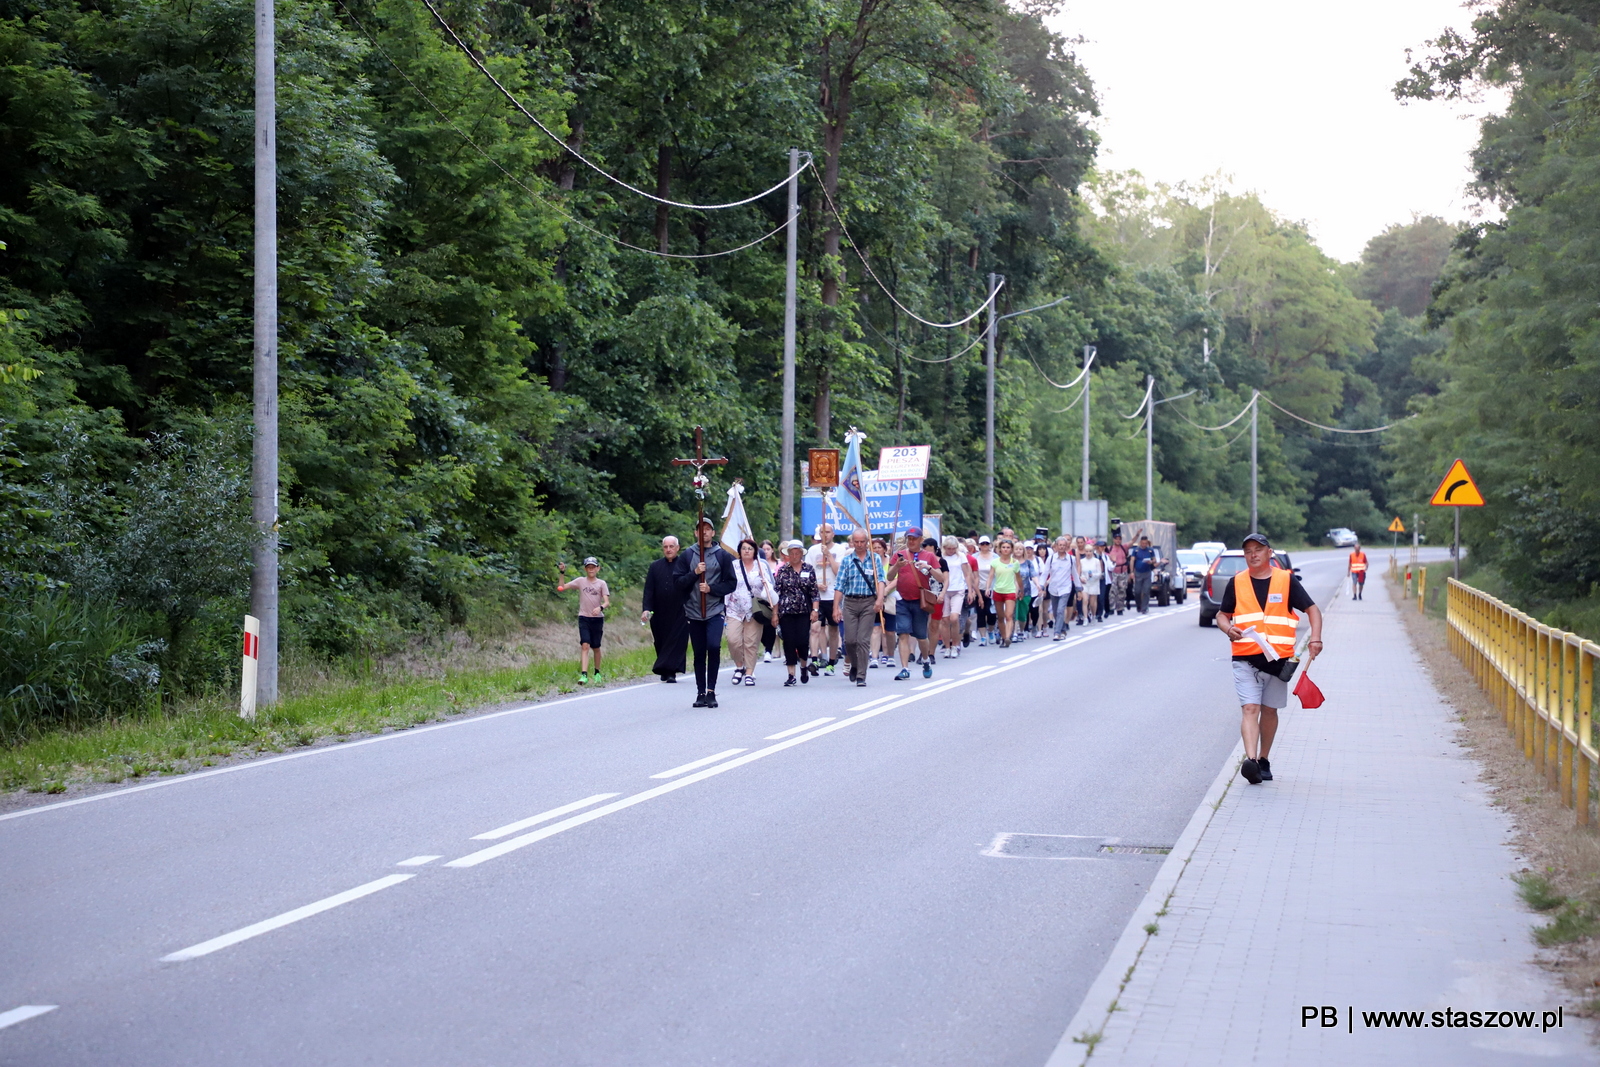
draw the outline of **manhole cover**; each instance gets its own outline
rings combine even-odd
[[[1165,856],[1172,850],[1167,846],[1124,844],[1121,839],[1098,836],[1019,833],[999,833],[982,855],[1000,858],[1075,859],[1103,859],[1113,855]]]

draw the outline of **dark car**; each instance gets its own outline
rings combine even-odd
[[[1227,584],[1240,571],[1246,569],[1243,550],[1230,550],[1219,555],[1212,563],[1200,585],[1199,592],[1199,625],[1203,627],[1213,626],[1215,617],[1220,609]],[[1298,573],[1287,553],[1274,549],[1273,562],[1275,566]]]

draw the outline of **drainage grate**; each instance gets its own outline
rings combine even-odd
[[[1144,856],[1166,856],[1172,851],[1170,846],[1124,844],[1116,837],[1019,833],[999,833],[982,853],[987,856],[999,858],[1078,859],[1090,860],[1105,859],[1113,855]]]
[[[1101,853],[1143,855],[1168,855],[1172,851],[1171,847],[1161,846],[1144,846],[1117,844],[1102,844],[1097,851]]]

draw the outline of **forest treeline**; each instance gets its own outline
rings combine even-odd
[[[983,317],[952,331],[921,323],[960,319],[984,300],[989,273],[1003,274],[1002,315],[1067,298],[999,328],[997,521],[1019,528],[1058,525],[1060,500],[1078,496],[1081,415],[1070,382],[1093,344],[1093,492],[1126,517],[1142,513],[1144,433],[1132,413],[1154,375],[1155,408],[1156,510],[1191,538],[1239,539],[1248,524],[1248,420],[1214,432],[1262,390],[1261,526],[1290,539],[1344,524],[1371,535],[1415,499],[1424,471],[1377,435],[1346,437],[1316,429],[1406,422],[1409,446],[1448,452],[1468,409],[1429,407],[1429,394],[1459,395],[1502,350],[1486,340],[1493,291],[1533,240],[1418,218],[1376,236],[1359,265],[1334,262],[1299,224],[1218,180],[1168,187],[1096,168],[1095,90],[1070,41],[1048,26],[1055,5],[994,0],[446,0],[438,11],[514,98],[556,132],[538,130],[443,32],[422,0],[279,0],[283,637],[294,655],[367,655],[416,632],[525,618],[543,603],[556,559],[595,553],[627,584],[665,531],[682,532],[695,505],[685,476],[667,465],[702,424],[763,533],[776,534],[784,256],[782,191],[732,210],[689,210],[639,197],[576,157],[669,201],[737,201],[783,180],[791,146],[813,159],[800,181],[799,445],[836,444],[852,425],[880,444],[932,444],[928,502],[955,529],[978,528],[983,510]],[[252,22],[245,0],[0,0],[0,619],[8,706],[58,716],[226,680],[244,600],[251,362]],[[1484,186],[1501,200],[1527,195],[1531,154],[1491,143],[1551,144],[1537,182],[1587,181],[1572,154],[1592,141],[1584,102],[1540,128],[1562,90],[1540,70],[1502,126],[1485,128]],[[1452,92],[1478,77],[1529,79],[1515,42],[1449,39],[1411,92]],[[1526,425],[1529,498],[1572,508],[1544,446],[1538,419]],[[47,656],[51,635],[94,632],[93,651],[63,675]],[[1576,92],[1591,61],[1576,45],[1555,51]],[[1577,282],[1587,262],[1546,257],[1535,267]],[[1495,418],[1555,394],[1529,384]],[[1569,236],[1577,218],[1552,215],[1538,225]],[[1448,253],[1442,298],[1428,297]]]

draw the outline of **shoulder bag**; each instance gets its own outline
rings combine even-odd
[[[748,575],[741,558],[736,564],[747,590],[751,594],[752,608],[751,617],[764,625],[770,625],[773,617],[773,606],[769,600],[755,595],[748,580]]]

